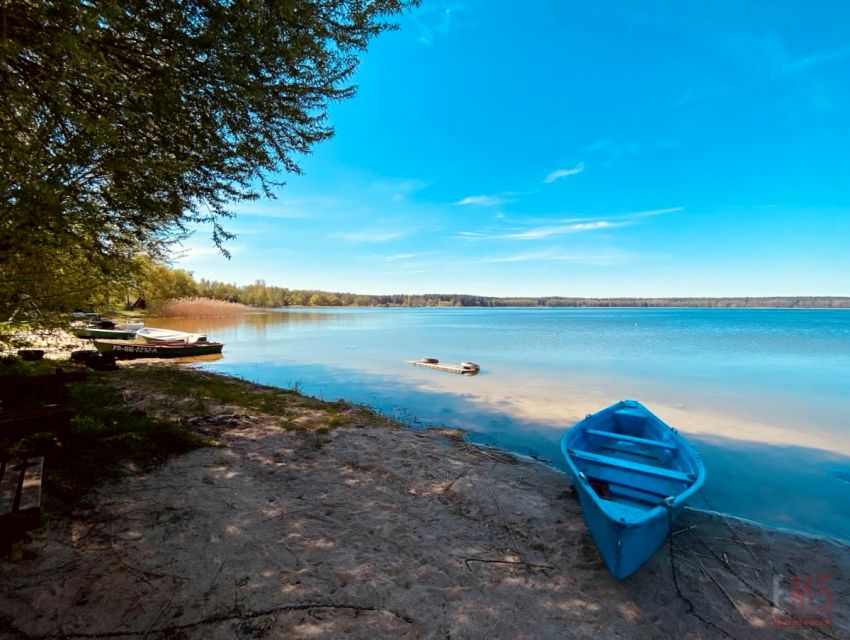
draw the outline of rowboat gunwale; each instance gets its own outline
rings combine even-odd
[[[685,489],[669,497],[671,500],[645,512],[642,516],[627,518],[621,524],[627,527],[638,527],[671,508],[677,510],[703,486],[706,476],[705,468],[697,451],[676,430],[665,423],[642,404],[634,400],[623,400],[590,415],[574,425],[561,439],[561,450],[569,469],[571,477],[585,484],[590,494],[604,511],[617,518],[624,517],[616,509],[612,509],[612,502],[603,499],[593,490],[582,471],[577,466],[570,453],[572,445],[588,420],[596,418],[623,408],[635,408],[654,418],[668,430],[667,437],[675,443],[685,456],[695,461],[696,472],[690,485]]]
[[[705,466],[696,450],[675,430],[637,401],[623,400],[594,414],[590,414],[567,431],[561,439],[561,449],[581,504],[585,522],[601,556],[612,575],[618,579],[624,579],[639,569],[660,547],[669,534],[674,521],[686,503],[704,484],[706,476]],[[625,447],[620,448],[601,445],[592,432],[597,425],[614,436],[626,434],[619,419],[642,419],[638,424],[642,435],[624,439]],[[659,445],[659,455],[647,455],[646,450],[651,449],[650,440]],[[619,451],[622,458],[605,456],[598,453],[602,449],[613,449],[615,457]],[[654,465],[643,464],[641,456],[659,463]],[[607,496],[599,495],[598,490],[606,492]]]

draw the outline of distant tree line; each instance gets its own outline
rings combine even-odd
[[[296,289],[270,285],[260,279],[247,286],[205,279],[195,280],[191,273],[180,269],[171,269],[163,265],[149,264],[144,278],[139,283],[138,294],[146,299],[153,306],[174,298],[196,296],[241,303],[255,307],[272,308],[295,306],[381,306],[404,307],[683,307],[750,308],[850,308],[850,297],[819,296],[815,297],[736,297],[616,298],[548,297],[495,297],[455,294],[387,295],[375,295]]]

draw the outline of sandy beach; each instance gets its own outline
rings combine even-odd
[[[335,427],[322,410],[299,407],[295,421],[302,429],[282,428],[280,416],[208,402],[202,416],[183,410],[189,400],[147,393],[133,387],[135,367],[174,366],[137,363],[103,375],[134,408],[180,422],[219,443],[170,459],[156,469],[102,485],[84,498],[69,515],[52,517],[30,536],[21,559],[0,561],[0,638],[236,638],[600,638],[841,638],[850,635],[850,557],[847,546],[692,510],[683,514],[670,541],[637,573],[622,583],[609,576],[591,540],[566,476],[540,463],[469,445],[457,432],[412,430],[349,406],[344,425]]]

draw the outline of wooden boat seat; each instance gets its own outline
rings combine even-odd
[[[587,429],[586,433],[590,435],[600,437],[638,444],[652,446],[674,451],[678,448],[675,444],[662,441],[642,438],[619,433],[591,429]]]
[[[682,472],[620,459],[579,450],[570,450],[570,455],[577,460],[581,460],[587,462],[604,466],[621,469],[644,475],[658,477],[680,482],[687,483],[692,481],[692,474],[687,474]]]

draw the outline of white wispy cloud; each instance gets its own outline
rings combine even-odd
[[[595,251],[572,252],[560,250],[548,250],[529,252],[484,258],[477,262],[484,264],[506,264],[526,262],[560,262],[601,266],[610,266],[626,262],[634,256],[630,253],[615,249],[602,249]]]
[[[183,247],[179,252],[181,258],[191,259],[209,256],[220,255],[221,253],[219,249],[212,244],[210,240],[210,245],[204,246],[200,245]],[[227,247],[229,252],[233,253],[233,247]]]
[[[537,240],[554,236],[620,227],[631,223],[627,221],[616,222],[612,222],[604,220],[599,220],[591,222],[574,223],[565,225],[543,227],[539,227],[521,232],[504,234],[500,237],[507,239],[530,240]]]
[[[598,152],[615,156],[623,156],[638,153],[641,147],[636,143],[629,143],[609,138],[602,138],[584,147],[584,151],[592,153]]]
[[[686,208],[682,206],[678,206],[676,207],[672,207],[659,209],[639,211],[626,213],[619,216],[618,219],[626,219],[633,220],[681,212]]]
[[[416,274],[425,274],[432,273],[432,270],[428,269],[420,268],[410,269],[398,269],[389,271],[388,273],[399,274],[411,275]]]
[[[745,34],[721,39],[720,52],[731,58],[733,62],[750,75],[753,82],[774,81],[781,90],[789,92],[797,105],[822,111],[833,111],[837,100],[843,100],[843,96],[834,80],[834,74],[840,71],[836,63],[845,61],[850,55],[850,45],[798,55],[791,44],[777,34],[768,32],[755,36]],[[835,67],[827,70],[832,77],[825,77],[826,71],[819,74],[820,68],[828,65]],[[728,87],[731,92],[736,87]]]
[[[374,230],[364,230],[345,232],[340,232],[331,235],[333,237],[345,240],[351,242],[359,242],[376,243],[385,242],[406,236],[409,232],[405,231],[389,230],[383,230],[378,229]]]
[[[219,258],[226,263],[226,259],[221,252],[219,248],[215,246],[211,238],[207,237],[192,238],[189,242],[182,243],[179,248],[175,249],[173,257],[177,263],[190,263],[207,259],[212,259]],[[244,252],[245,247],[239,244],[226,244],[225,247],[231,256],[240,254]]]
[[[380,259],[383,259],[384,261],[393,262],[401,260],[408,260],[416,257],[422,254],[412,253],[401,253],[392,255],[380,256]]]
[[[542,218],[538,217],[534,218],[525,218],[524,223],[536,226],[543,226],[555,224],[564,225],[578,223],[594,223],[600,221],[628,221],[674,213],[684,211],[686,207],[680,206],[672,207],[648,210],[643,210],[611,214],[591,216],[574,214],[571,211],[569,217],[554,220],[550,217]]]
[[[316,198],[277,199],[239,202],[229,206],[232,211],[239,216],[251,216],[286,219],[305,219],[315,217],[315,212],[334,206],[339,206],[341,199],[334,197],[314,197]]]
[[[415,178],[378,178],[367,185],[366,192],[380,199],[386,198],[395,203],[404,202],[413,196],[418,192],[431,186],[432,182],[426,180]]]
[[[550,173],[544,178],[543,182],[547,184],[551,183],[563,178],[578,174],[584,171],[586,165],[582,162],[579,162],[575,167],[567,169],[558,169]]]
[[[841,60],[850,56],[850,46],[834,50],[817,52],[803,57],[798,58],[783,66],[781,70],[781,75],[786,75],[800,72],[825,64]]]
[[[458,206],[466,206],[470,205],[481,206],[498,206],[509,202],[504,198],[499,196],[487,195],[477,195],[475,196],[467,196],[456,202],[454,204]]]
[[[717,85],[709,85],[705,83],[701,83],[693,86],[687,87],[683,94],[675,101],[674,105],[679,108],[695,103],[703,102],[720,98],[728,93],[728,88],[724,88]]]
[[[610,149],[613,146],[614,142],[611,138],[604,138],[596,141],[586,146],[583,150],[591,152]]]
[[[527,252],[516,254],[489,257],[478,260],[479,263],[486,264],[500,264],[550,260],[553,253],[549,252],[536,251],[538,252]]]
[[[370,261],[386,262],[390,263],[413,260],[413,259],[425,256],[434,255],[435,252],[428,252],[426,253],[420,252],[418,253],[400,253],[387,255],[385,254],[374,254],[360,257],[359,260]]]
[[[440,2],[436,3],[430,3],[426,6],[419,9],[411,21],[419,35],[418,39],[421,44],[431,45],[437,35],[443,35],[449,32],[454,22],[456,14],[463,9],[462,5],[452,2]]]
[[[503,232],[487,233],[463,231],[458,233],[458,237],[468,240],[537,240],[549,238],[555,236],[621,227],[633,223],[629,221],[619,221],[615,222],[604,220],[596,220],[591,222],[579,222],[562,225],[543,226],[522,230],[515,230]]]
[[[489,231],[462,231],[457,234],[458,238],[471,241],[488,240],[539,240],[564,235],[614,229],[621,227],[637,224],[644,219],[683,211],[684,207],[679,206],[659,209],[637,211],[614,215],[604,218],[570,218],[556,221],[560,224],[541,225],[529,228],[506,228]]]

